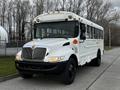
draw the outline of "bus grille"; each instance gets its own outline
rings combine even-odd
[[[22,58],[26,60],[43,60],[45,56],[46,52],[46,48],[36,48],[32,50],[32,48],[23,48],[22,51]]]

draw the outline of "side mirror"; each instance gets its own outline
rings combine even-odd
[[[86,29],[83,29],[82,32],[85,33],[86,33]]]

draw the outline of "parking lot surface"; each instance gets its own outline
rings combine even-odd
[[[77,70],[76,78],[73,84],[69,85],[65,85],[60,82],[60,80],[59,76],[51,75],[40,75],[39,77],[35,77],[31,79],[27,79],[27,80],[20,77],[12,79],[13,80],[3,81],[5,82],[0,82],[0,90],[120,90],[120,48],[114,48],[114,49],[107,51],[105,51],[105,53],[102,57],[102,63],[100,67],[96,67],[88,66],[79,67],[78,72]]]

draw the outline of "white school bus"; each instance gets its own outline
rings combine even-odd
[[[53,12],[42,14],[34,18],[33,25],[34,23],[34,39],[30,42],[26,43],[23,47],[22,50],[17,53],[15,63],[16,63],[16,67],[20,74],[22,78],[29,78],[33,76],[33,74],[37,74],[44,73],[48,74],[52,73],[62,76],[62,79],[65,84],[71,84],[74,80],[77,68],[86,64],[88,64],[96,66],[100,66],[101,62],[101,55],[103,55],[104,49],[104,41],[103,37],[104,31],[103,33],[104,28],[100,26],[75,14],[71,12],[59,11],[55,11],[57,12]]]

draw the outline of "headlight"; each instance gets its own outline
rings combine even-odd
[[[19,54],[16,55],[16,59],[14,60],[21,61],[22,61],[21,54],[22,52],[21,51],[17,53]]]
[[[49,56],[48,61],[53,63],[63,61],[64,60],[64,56],[57,56],[53,57],[50,57]]]
[[[21,55],[16,55],[16,60],[18,61],[22,61]]]

